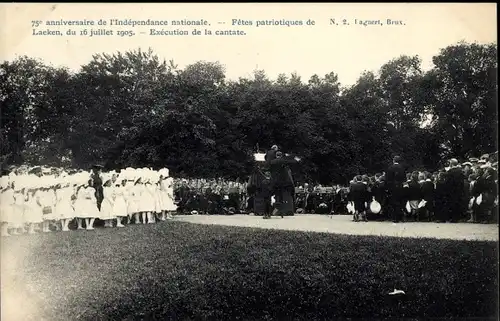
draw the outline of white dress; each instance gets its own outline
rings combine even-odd
[[[175,211],[177,207],[174,203],[173,186],[173,179],[170,177],[167,178],[161,181],[160,185],[162,201],[162,209],[165,211]]]
[[[55,190],[51,188],[52,189],[44,190],[46,191],[41,191],[40,198],[40,202],[42,206],[43,216],[43,220],[54,220],[58,219],[58,218],[55,211],[56,197]]]
[[[160,184],[156,183],[154,185],[154,191],[155,207],[155,211],[156,213],[160,213],[162,210],[162,197],[161,193]]]
[[[28,223],[34,223],[34,224],[43,222],[43,217],[42,208],[38,202],[38,197],[40,196],[40,192],[38,191],[33,192],[35,193],[29,193],[28,199],[25,204],[25,222]]]
[[[114,194],[114,187],[109,187],[105,186],[107,187],[103,187],[104,198],[101,204],[100,216],[98,217],[102,220],[109,220],[117,218],[115,217],[113,212],[114,200],[113,202]]]
[[[56,190],[56,208],[55,206],[56,216],[60,219],[73,219],[75,216],[75,211],[74,211],[72,198],[74,191],[73,187],[69,186],[67,187],[63,187]]]
[[[140,197],[141,201],[139,205],[139,208],[140,212],[154,212],[155,210],[154,188],[154,185],[150,184],[145,184],[140,186],[142,187]]]
[[[15,192],[14,195],[14,200],[13,215],[11,223],[11,227],[16,228],[22,228],[24,223],[25,198],[26,197],[23,193],[19,192]]]
[[[75,202],[75,216],[79,218],[97,218],[100,216],[99,211],[97,207],[97,202],[94,194],[95,190],[91,187],[81,187],[77,193],[77,198]]]
[[[3,190],[0,196],[0,212],[1,210],[0,220],[3,222],[11,223],[13,221],[14,207],[15,200],[14,197],[14,190],[10,188]]]
[[[126,193],[127,199],[127,212],[129,216],[139,212],[138,203],[141,201],[136,199],[141,195],[139,194],[140,190],[140,184],[136,184],[138,185],[129,185],[126,190],[128,192]]]
[[[127,210],[126,191],[126,187],[117,184],[113,189],[114,200],[112,212],[113,216],[118,217],[122,217],[127,216],[128,212]]]

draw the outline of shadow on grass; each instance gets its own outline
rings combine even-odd
[[[159,224],[112,229],[14,237],[2,241],[2,251],[7,251],[12,262],[9,276],[31,291],[25,295],[38,302],[39,314],[50,320],[328,320],[342,318],[449,318],[455,320],[468,317],[486,318],[496,316],[498,279],[497,243],[490,242],[355,236],[200,225],[171,221]],[[396,297],[386,295],[395,288],[405,290],[406,296]]]

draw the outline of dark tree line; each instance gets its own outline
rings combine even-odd
[[[264,71],[256,71],[252,79],[226,80],[223,66],[218,63],[199,61],[180,70],[172,61],[161,61],[151,50],[97,55],[77,73],[48,65],[25,56],[0,65],[1,133],[0,137],[2,166],[25,163],[58,166],[87,167],[95,162],[110,167],[167,167],[177,176],[244,178],[252,168],[256,145],[266,149],[275,142],[285,150],[302,156],[301,176],[320,183],[343,182],[358,173],[372,173],[383,170],[394,154],[401,154],[412,168],[436,169],[444,157],[452,156],[461,158],[497,150],[497,47],[493,44],[485,45],[460,43],[443,49],[433,58],[434,68],[427,72],[422,72],[420,57],[401,56],[383,65],[378,73],[364,72],[353,86],[343,88],[334,72],[321,76],[315,75],[305,82],[296,74],[279,76],[276,81],[269,80]]]

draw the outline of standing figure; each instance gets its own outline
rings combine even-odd
[[[273,145],[270,150],[267,151],[265,156],[265,160],[268,165],[269,165],[271,161],[275,160],[277,157],[277,153],[279,150],[277,145]]]
[[[385,182],[387,194],[387,206],[388,214],[391,218],[394,223],[400,222],[403,216],[404,200],[404,192],[403,185],[406,179],[404,167],[400,164],[401,160],[400,156],[395,156],[393,160],[393,164],[389,167],[386,173],[386,182]]]
[[[93,165],[92,173],[90,179],[90,186],[94,188],[94,195],[98,209],[100,210],[101,206],[101,204],[104,198],[103,189],[103,182],[101,176],[101,170],[102,166],[97,165]]]
[[[424,173],[425,180],[421,182],[420,191],[422,199],[426,202],[424,207],[421,212],[426,216],[428,221],[432,220],[434,215],[435,187],[434,183],[432,180],[432,173]]]
[[[113,193],[114,188],[112,185],[112,179],[107,179],[103,185],[103,195],[104,197],[101,204],[99,212],[100,212],[99,218],[105,221],[105,227],[113,227],[113,221],[116,217],[113,210],[114,206],[114,191]]]
[[[458,222],[460,218],[464,217],[464,206],[463,206],[465,195],[465,189],[464,185],[465,177],[463,172],[458,162],[458,160],[453,158],[449,161],[450,167],[447,173],[448,192],[449,210],[448,215],[446,219],[452,222]]]
[[[95,192],[94,188],[90,186],[90,180],[89,183],[81,185],[77,193],[77,198],[75,202],[75,207],[77,211],[76,217],[78,218],[78,229],[83,229],[82,222],[83,218],[85,221],[87,230],[94,230],[93,226],[95,218],[99,217],[99,210],[97,206],[97,201],[95,197]]]
[[[44,182],[44,189],[40,199],[42,204],[43,217],[42,230],[44,232],[50,232],[50,223],[56,219],[57,219],[57,215],[55,211],[55,207],[57,200],[55,190],[55,186],[53,186],[52,180],[46,175],[43,180]]]
[[[43,215],[41,206],[38,199],[39,195],[38,188],[33,188],[28,191],[25,213],[26,223],[28,223],[28,234],[34,234],[36,226],[43,222]]]
[[[172,177],[168,177],[168,172],[160,181],[160,193],[162,201],[161,200],[162,210],[162,218],[166,213],[166,219],[171,219],[172,215],[171,213],[175,211],[177,207],[174,202],[174,193],[173,186],[174,182]]]
[[[25,202],[26,196],[24,193],[24,187],[23,189],[15,191],[14,196],[14,213],[11,227],[12,229],[12,234],[17,235],[24,233],[24,222]]]
[[[117,180],[113,189],[114,199],[112,212],[114,217],[116,217],[117,223],[116,227],[124,227],[123,222],[123,218],[128,216],[127,207],[126,192],[127,188],[126,183],[127,185],[127,179],[123,179],[120,186]]]
[[[288,214],[294,210],[293,197],[292,195],[294,191],[294,183],[291,174],[290,169],[288,165],[297,163],[299,160],[298,158],[292,159],[288,159],[284,158],[282,152],[278,151],[276,154],[276,159],[269,161],[271,173],[271,184],[274,195],[276,199],[275,208],[272,215],[277,215],[278,213],[283,217],[284,214]],[[266,216],[263,218],[270,218],[270,216]]]
[[[368,192],[367,185],[363,183],[363,179],[361,175],[355,177],[353,182],[350,187],[350,197],[354,204],[354,210],[353,221],[357,222],[360,220],[367,221],[366,214],[366,209],[367,211],[366,205]]]
[[[410,207],[410,217],[418,222],[419,218],[418,214],[419,207],[418,207],[422,198],[421,191],[421,187],[419,181],[419,173],[415,171],[411,173],[410,179],[408,183],[408,188],[407,199],[409,203]],[[423,176],[422,179],[423,181]]]
[[[445,222],[448,216],[449,210],[449,198],[447,176],[447,172],[443,171],[440,171],[437,176],[435,187],[435,191],[434,214],[437,222],[441,223]]]
[[[55,209],[57,217],[61,220],[62,231],[69,231],[69,223],[75,216],[75,212],[73,206],[73,201],[72,199],[74,191],[73,185],[72,187],[69,182],[63,182],[60,186],[60,188],[56,189],[56,207]]]

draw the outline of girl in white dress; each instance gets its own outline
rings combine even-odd
[[[77,198],[75,202],[75,206],[77,213],[76,215],[78,219],[78,229],[83,229],[82,222],[84,218],[85,220],[87,230],[94,230],[93,226],[95,218],[99,217],[99,211],[97,207],[97,201],[95,197],[95,190],[87,183],[79,187],[77,194]]]
[[[113,227],[113,221],[116,217],[114,215],[113,210],[114,202],[113,198],[114,196],[113,191],[114,187],[111,186],[111,179],[107,179],[103,185],[103,190],[104,196],[103,200],[101,204],[100,214],[99,218],[105,221],[105,227]]]
[[[75,212],[73,206],[73,201],[72,199],[74,191],[73,187],[71,186],[69,182],[66,182],[62,184],[61,183],[60,188],[56,189],[56,207],[55,209],[57,217],[61,220],[62,231],[69,231],[69,223],[75,216]]]
[[[176,210],[176,204],[175,206],[174,201],[173,184],[174,182],[172,177],[166,177],[160,181],[162,194],[162,204],[163,208],[162,208],[165,213],[167,213],[167,219],[172,219],[172,212]]]
[[[50,186],[49,179],[44,179],[45,187],[42,191],[40,197],[40,202],[42,206],[43,220],[42,227],[42,231],[46,233],[50,231],[50,223],[56,219],[55,209],[56,199],[55,187]]]
[[[76,182],[77,185],[75,189],[75,198],[73,204],[73,205],[75,212],[75,216],[77,219],[77,229],[79,230],[84,229],[83,226],[83,222],[85,218],[82,215],[82,208],[85,204],[85,188],[86,184],[81,184],[83,183]]]
[[[126,189],[127,180],[122,180],[122,186],[117,181],[113,190],[114,197],[113,210],[113,214],[117,220],[117,227],[124,227],[122,222],[124,217],[126,217],[128,212],[127,212]]]
[[[142,199],[142,206],[141,210],[143,219],[143,223],[146,219],[149,224],[155,223],[155,218],[154,213],[156,210],[156,203],[154,195],[155,191],[155,187],[149,180],[143,185],[143,189],[141,197]]]
[[[137,197],[136,199],[138,203],[138,209],[139,215],[142,219],[142,223],[145,224],[147,223],[147,214],[151,206],[148,204],[150,201],[150,197],[149,199],[147,194],[148,192],[145,185],[146,179],[142,177],[140,184],[136,185],[136,186],[138,190]]]
[[[5,188],[1,191],[0,198],[1,221],[2,225],[2,236],[10,236],[9,230],[11,223],[13,219],[13,209],[15,201],[14,196],[14,190],[12,187],[12,185],[8,179],[3,180],[7,180]]]
[[[24,187],[22,190],[16,191],[15,190],[14,197],[13,214],[11,224],[12,234],[17,235],[24,233],[24,220],[25,202],[26,196],[24,192]]]
[[[42,208],[39,202],[38,198],[40,194],[38,188],[34,188],[29,190],[25,209],[25,219],[28,226],[28,234],[34,234],[37,226],[43,222],[43,217]]]
[[[156,216],[159,220],[164,221],[166,220],[165,212],[163,211],[163,207],[162,200],[163,202],[162,195],[161,186],[159,181],[156,181],[154,185],[154,190],[155,206],[155,210]]]
[[[130,218],[134,218],[135,225],[140,223],[139,202],[140,204],[141,187],[140,178],[136,180],[130,185],[130,186],[128,190],[128,208],[127,210]]]

